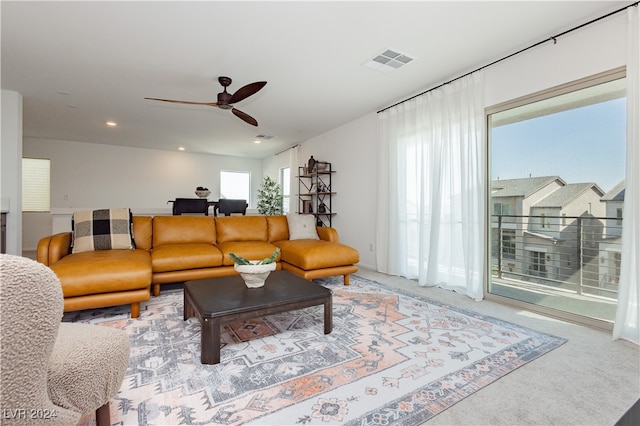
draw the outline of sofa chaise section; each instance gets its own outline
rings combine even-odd
[[[101,250],[70,254],[72,238],[71,232],[60,233],[41,239],[38,245],[37,260],[51,268],[58,277],[62,284],[65,312],[126,304],[131,304],[131,318],[139,317],[140,302],[149,300],[152,274],[150,253],[152,217],[146,216],[135,216],[133,220],[134,237],[137,249]]]
[[[319,239],[301,239],[291,240],[286,216],[268,216],[269,230],[269,239],[273,244],[281,249],[281,265],[283,270],[287,270],[308,280],[317,278],[342,275],[344,284],[349,286],[349,275],[358,271],[356,264],[360,261],[358,251],[349,246],[340,243],[336,229],[327,227],[315,227]]]

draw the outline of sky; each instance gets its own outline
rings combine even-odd
[[[605,192],[624,179],[626,155],[626,98],[621,98],[507,125],[494,128],[491,135],[491,179],[509,179],[555,175],[559,176],[568,183],[595,182]]]

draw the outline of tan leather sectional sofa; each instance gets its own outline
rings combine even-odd
[[[161,284],[236,274],[229,252],[249,259],[262,259],[269,256],[280,246],[281,252],[277,260],[277,269],[284,269],[307,279],[343,275],[345,285],[349,285],[349,274],[356,272],[359,255],[356,250],[339,242],[335,228],[316,227],[319,239],[290,240],[287,216],[235,216],[221,217],[199,216],[133,216],[133,234],[136,248],[127,250],[101,250],[71,254],[72,232],[65,232],[42,238],[38,245],[37,260],[51,268],[60,279],[63,291],[65,312],[126,304],[131,304],[131,318],[137,318],[140,312],[140,303],[149,299],[152,286],[154,295],[159,295]]]

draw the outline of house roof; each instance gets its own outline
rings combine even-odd
[[[601,199],[601,201],[624,201],[625,195],[625,181],[623,180],[617,184],[611,189],[606,193],[604,195]]]
[[[526,231],[522,232],[527,235],[546,240],[552,241],[554,244],[560,241],[564,241],[562,239],[549,235],[541,233],[538,233],[524,230]]]
[[[566,182],[558,176],[544,176],[542,177],[535,177],[516,179],[496,180],[492,181],[492,197],[527,197],[546,186],[557,180],[561,185],[566,185]]]
[[[562,207],[568,204],[586,191],[593,189],[600,197],[604,194],[603,190],[599,188],[597,184],[593,183],[577,183],[573,184],[568,184],[559,188],[549,195],[533,205],[532,207]]]

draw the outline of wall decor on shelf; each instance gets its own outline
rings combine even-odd
[[[302,213],[306,214],[310,214],[313,213],[313,209],[311,200],[303,200],[303,202]]]
[[[335,172],[332,168],[332,164],[328,162],[315,160],[312,155],[307,164],[298,168],[298,212],[306,214],[314,214],[316,218],[316,222],[318,226],[332,226],[332,217],[336,214],[333,210],[332,203],[332,196],[336,194],[333,190],[332,183],[332,176]]]

